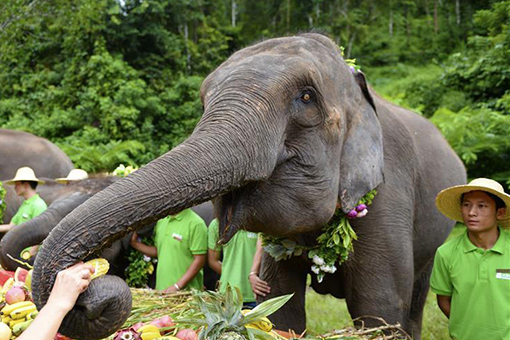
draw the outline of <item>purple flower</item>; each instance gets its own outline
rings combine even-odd
[[[360,212],[368,208],[367,207],[365,204],[361,204],[357,206],[356,209],[357,212]]]
[[[356,70],[354,66],[349,66],[349,68],[351,72],[351,73],[355,74],[356,72]]]
[[[358,213],[357,212],[355,209],[351,210],[347,215],[347,216],[349,219],[353,219],[356,218]]]

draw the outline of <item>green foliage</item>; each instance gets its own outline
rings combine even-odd
[[[129,263],[125,270],[126,283],[131,287],[138,288],[147,288],[149,276],[153,273],[154,269],[154,263],[155,259],[153,259],[132,248],[127,250],[128,254],[127,256]],[[142,242],[147,245],[154,245],[154,239],[152,236],[142,238]]]
[[[506,179],[510,177],[510,173],[507,166],[510,153],[510,115],[504,115],[495,111],[485,108],[475,109],[466,108],[456,113],[445,108],[439,109],[431,119],[441,130],[451,145],[469,168],[469,173],[470,177],[486,177],[489,173],[491,178],[498,180]]]

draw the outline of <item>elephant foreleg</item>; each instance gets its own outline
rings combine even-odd
[[[264,252],[260,274],[261,279],[267,282],[272,290],[265,298],[258,297],[259,303],[270,298],[293,293],[294,295],[283,307],[269,317],[277,329],[286,330],[291,329],[298,333],[304,332],[306,325],[305,300],[306,277],[308,272],[308,267],[301,258],[293,258],[288,260],[276,261]]]

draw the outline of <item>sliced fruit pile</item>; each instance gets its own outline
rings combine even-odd
[[[27,280],[30,285],[31,272],[19,267],[15,273],[14,278],[10,278],[5,282],[0,291],[0,315],[1,319],[0,326],[0,340],[4,340],[13,339],[20,335],[31,323],[36,316],[38,312],[35,305],[32,300],[29,286],[25,285]]]

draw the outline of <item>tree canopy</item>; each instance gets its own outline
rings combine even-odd
[[[471,177],[483,176],[503,180],[509,178],[510,132],[510,1],[470,0],[379,0],[259,0],[5,0],[0,3],[0,127],[27,131],[48,138],[59,145],[79,167],[89,171],[112,171],[119,163],[144,164],[174,147],[189,135],[202,114],[199,93],[201,80],[232,53],[261,39],[307,31],[323,32],[344,48],[346,58],[356,58],[371,84],[389,100],[412,109],[430,118],[437,125],[466,164]]]

